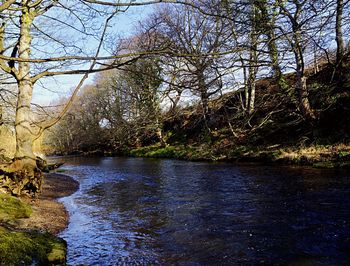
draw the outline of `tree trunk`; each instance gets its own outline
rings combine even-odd
[[[240,97],[241,101],[241,105],[244,112],[246,112],[246,111],[248,107],[249,94],[248,83],[247,67],[244,61],[244,58],[240,54],[241,67],[243,71],[244,86],[244,99],[242,99],[243,97]]]
[[[305,75],[304,70],[304,66],[302,56],[302,54],[300,54],[301,49],[300,48],[296,48],[295,52],[296,64],[297,62],[296,76],[297,80],[296,81],[296,91],[299,101],[299,107],[302,114],[305,119],[312,124],[316,118],[314,112],[311,107],[309,100],[309,96],[307,86],[307,78]]]
[[[342,31],[342,26],[343,6],[343,0],[337,0],[336,15],[336,38],[337,48],[336,61],[336,65],[337,67],[341,67],[343,55],[344,55],[344,43]]]
[[[255,106],[255,99],[256,81],[258,54],[257,56],[258,40],[258,36],[259,34],[257,28],[257,8],[255,4],[252,5],[252,9],[251,22],[252,26],[250,34],[250,45],[249,56],[250,54],[249,61],[249,67],[248,71],[249,71],[247,84],[248,86],[248,103],[247,108],[249,116],[250,115],[254,112]]]
[[[300,26],[296,21],[293,24],[293,41],[292,46],[295,57],[296,63],[296,91],[299,103],[299,108],[305,120],[306,120],[311,124],[313,124],[316,118],[313,110],[310,105],[309,98],[306,81],[307,81],[307,77],[305,75],[305,68],[303,54],[303,48],[301,42],[301,38],[302,40]]]
[[[276,80],[278,84],[281,89],[286,90],[287,86],[286,82],[282,74],[282,71],[279,63],[278,50],[276,42],[275,27],[275,20],[276,14],[272,14],[272,18],[268,12],[268,5],[266,0],[261,1],[257,3],[261,12],[263,32],[264,32],[267,38],[267,42],[270,60],[271,60],[271,67],[273,74],[274,79]]]
[[[18,92],[15,123],[16,139],[16,145],[15,160],[24,158],[31,159],[35,161],[35,157],[33,153],[33,135],[31,123],[31,104],[33,88],[30,73],[30,62],[19,62],[17,84],[18,82]],[[30,59],[31,39],[30,29],[34,18],[32,14],[30,13],[29,8],[24,7],[20,19],[20,33],[18,54],[21,59]]]
[[[203,92],[201,94],[201,99],[203,112],[203,116],[206,117],[208,115],[209,111],[208,98],[207,93]]]
[[[17,99],[15,123],[16,141],[16,150],[13,162],[9,164],[0,165],[0,186],[9,190],[12,194],[19,195],[24,191],[34,194],[41,191],[43,176],[42,172],[37,166],[37,161],[33,151],[34,132],[31,123],[31,105],[33,86],[30,74],[30,62],[19,61],[18,66],[18,70],[15,76],[18,86],[18,95]],[[31,37],[31,28],[34,18],[33,12],[28,5],[28,1],[22,0],[22,13],[20,17],[20,34],[18,44],[18,57],[22,59],[30,59]]]
[[[269,54],[271,62],[271,67],[273,72],[273,76],[278,82],[280,85],[282,78],[283,78],[281,69],[279,63],[278,56],[278,52],[276,43],[274,39],[275,37],[275,35],[271,28],[269,29],[267,33],[268,43]]]
[[[158,138],[161,143],[162,146],[165,147],[168,145],[166,142],[165,138],[164,140],[163,131],[161,125],[158,118],[156,120],[156,133]]]
[[[248,114],[250,115],[254,112],[255,106],[255,102],[256,84],[256,67],[253,65],[249,66],[249,70],[248,87],[248,107],[247,105]],[[250,64],[256,64],[256,62],[250,62]],[[254,53],[256,52],[251,52]]]
[[[199,69],[197,74],[198,86],[198,91],[200,95],[200,97],[202,108],[202,113],[205,126],[207,131],[210,133],[211,131],[208,124],[208,116],[210,111],[209,106],[209,100],[208,89],[205,79],[203,71],[200,69]]]
[[[209,106],[209,102],[208,95],[207,91],[201,90],[201,99],[203,114],[204,123],[207,131],[208,131],[210,134],[211,130],[208,124]]]

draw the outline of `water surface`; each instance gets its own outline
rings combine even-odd
[[[64,158],[66,172],[80,182],[80,191],[62,200],[70,213],[70,225],[61,235],[68,243],[68,264],[75,265],[84,263],[89,265],[350,265],[350,174],[345,171],[251,165],[215,164],[211,163],[129,158]]]

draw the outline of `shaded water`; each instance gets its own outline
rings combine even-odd
[[[160,160],[129,158],[66,158],[65,171],[81,183],[79,191],[69,197],[62,199],[70,214],[70,225],[61,235],[68,243],[68,263],[73,266],[82,263],[88,265],[297,265],[349,265],[350,259],[350,173],[345,171],[318,170],[303,168],[218,164],[169,160]]]

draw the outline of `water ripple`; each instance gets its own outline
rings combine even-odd
[[[68,264],[73,265],[83,264],[90,265],[257,265],[346,265],[350,258],[350,177],[347,172],[337,171],[324,171],[306,168],[271,167],[205,163],[170,160],[156,160],[129,158],[71,158],[65,165],[66,172],[80,182],[80,190],[69,197],[62,199],[70,214],[70,225],[61,235],[68,243]]]

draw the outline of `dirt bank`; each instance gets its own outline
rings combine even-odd
[[[43,230],[56,235],[66,227],[68,222],[68,214],[63,205],[64,204],[58,202],[57,199],[73,194],[79,187],[79,183],[69,176],[54,173],[50,173],[45,176],[43,191],[37,199],[22,198],[23,200],[32,206],[33,212],[29,218],[21,219],[19,222],[19,228],[24,229],[36,229]]]
[[[47,174],[42,194],[36,199],[25,197],[17,198],[5,193],[0,193],[0,266],[4,265],[9,266],[14,265],[65,265],[66,257],[67,245],[65,241],[56,235],[67,226],[68,220],[68,215],[63,205],[57,201],[58,198],[70,195],[76,191],[79,187],[78,183],[68,176],[56,174]]]

